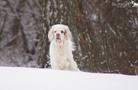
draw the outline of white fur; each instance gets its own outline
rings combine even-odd
[[[52,26],[52,27],[49,32],[48,35],[49,40],[51,41],[50,48],[50,55],[51,65],[53,69],[64,70],[66,70],[79,71],[79,68],[78,70],[77,65],[73,58],[72,49],[73,51],[73,44],[71,40],[72,36],[70,31],[68,27],[64,25],[60,24],[59,24]],[[57,40],[57,34],[60,34],[60,39],[58,38]]]

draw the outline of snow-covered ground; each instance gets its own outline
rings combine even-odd
[[[88,73],[81,72],[63,71],[57,70],[41,69],[23,68],[18,68],[4,67],[0,67],[0,90],[138,90],[138,76],[119,75],[117,74],[106,74]]]

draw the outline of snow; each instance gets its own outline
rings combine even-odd
[[[90,73],[82,72],[64,71],[59,70],[43,69],[24,68],[2,67],[0,67],[0,90],[138,90],[138,76],[133,76],[117,74],[106,74]]]

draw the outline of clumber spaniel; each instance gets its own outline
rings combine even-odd
[[[68,26],[60,24],[55,24],[57,25],[53,25],[48,34],[48,37],[51,42],[50,47],[50,55],[51,65],[53,69],[64,70],[66,70],[79,71],[79,70],[75,61],[74,62],[72,51],[74,50],[73,48],[73,44],[71,40],[72,36],[72,35],[68,27]]]

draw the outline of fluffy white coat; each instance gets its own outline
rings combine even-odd
[[[71,40],[72,36],[72,35],[68,27],[64,25],[60,24],[56,24],[58,25],[53,25],[48,34],[48,37],[51,42],[50,47],[50,54],[51,66],[53,69],[64,70],[79,71],[79,70],[75,61],[74,61],[72,52],[73,50],[73,44]]]

